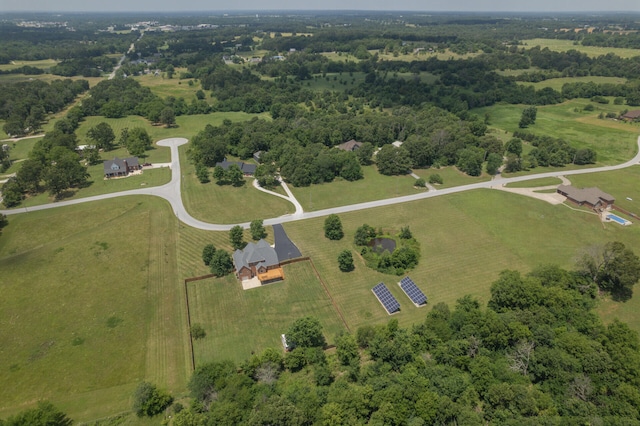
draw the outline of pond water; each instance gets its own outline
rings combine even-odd
[[[376,238],[371,240],[367,245],[372,248],[373,251],[377,253],[381,253],[385,251],[385,250],[392,254],[396,247],[396,242],[394,239],[386,238]]]

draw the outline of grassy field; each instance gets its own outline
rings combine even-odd
[[[230,185],[217,185],[213,180],[205,184],[201,184],[195,174],[195,167],[189,161],[186,153],[189,145],[184,145],[179,148],[182,174],[182,196],[185,207],[191,215],[201,220],[216,223],[236,223],[279,216],[294,213],[295,209],[293,204],[281,198],[258,191],[252,185],[252,178],[245,178],[244,186],[234,187]]]
[[[636,141],[640,128],[637,124],[633,124],[597,118],[600,112],[620,112],[625,106],[608,104],[608,105],[595,104],[595,110],[590,112],[583,111],[584,107],[592,102],[582,99],[577,99],[559,104],[540,107],[537,108],[537,122],[524,131],[538,135],[545,135],[566,139],[574,148],[593,148],[597,153],[598,164],[603,165],[617,164],[626,161],[635,155],[637,147]],[[482,116],[489,112],[492,128],[511,133],[518,130],[518,125],[524,106],[504,105],[496,105],[491,107],[477,109],[473,111]],[[539,173],[539,169],[533,171]]]
[[[553,177],[543,178],[537,179],[521,182],[516,182],[505,185],[510,188],[530,188],[541,187],[545,186],[558,185],[562,183],[561,179]]]
[[[51,59],[45,59],[47,60],[25,61],[13,61],[9,64],[0,64],[0,70],[5,71],[11,70],[25,66],[29,66],[42,69],[46,69],[56,65],[58,61]]]
[[[77,421],[100,418],[130,409],[129,397],[139,380],[152,381],[178,395],[184,392],[189,372],[183,293],[177,277],[176,246],[176,221],[165,201],[144,197],[136,202],[124,198],[11,217],[0,241],[0,267],[2,271],[0,309],[0,381],[11,385],[0,388],[0,418],[5,417],[42,399],[49,399]]]
[[[591,57],[596,57],[612,53],[622,58],[629,58],[637,56],[640,56],[640,49],[603,47],[589,46],[575,45],[572,40],[545,39],[537,38],[522,41],[526,48],[532,48],[538,46],[542,48],[548,48],[553,51],[560,52],[571,50],[575,50],[586,54]]]
[[[429,176],[433,174],[438,174],[442,177],[443,183],[442,185],[435,185],[436,188],[446,188],[476,183],[490,180],[491,178],[488,174],[484,173],[480,176],[476,177],[470,176],[462,172],[453,166],[448,167],[423,169],[414,169],[413,172],[424,179],[428,182]]]
[[[333,182],[305,187],[289,187],[306,212],[332,207],[413,194],[420,190],[413,188],[415,180],[410,175],[396,176],[387,176],[380,174],[374,166],[363,166],[364,179],[352,182],[337,179]]]
[[[170,96],[177,98],[183,97],[188,104],[189,104],[196,99],[195,93],[202,88],[199,83],[190,86],[188,83],[189,79],[180,79],[176,77],[169,79],[149,74],[147,75],[133,77],[144,86],[149,87],[153,93],[163,98]],[[176,71],[175,76],[177,76],[186,69],[177,68]]]
[[[503,269],[516,269],[525,273],[537,265],[552,263],[571,269],[580,250],[588,246],[614,240],[622,241],[640,252],[640,229],[600,223],[594,216],[579,214],[562,206],[555,206],[525,197],[491,190],[482,190],[340,215],[345,231],[345,238],[340,241],[330,241],[323,237],[323,218],[285,224],[285,230],[305,255],[312,258],[329,291],[352,330],[365,324],[384,323],[390,318],[369,290],[380,281],[385,282],[401,304],[401,312],[394,316],[405,326],[422,320],[428,309],[415,308],[397,286],[398,277],[381,274],[366,267],[352,241],[356,228],[364,222],[393,233],[402,226],[408,225],[422,246],[421,264],[409,274],[428,296],[430,305],[442,302],[452,304],[465,293],[478,297],[483,304],[488,301],[490,285]],[[214,329],[195,351],[201,359],[216,359],[245,354],[251,347],[220,333],[215,324],[224,330],[236,323],[244,324],[253,312],[290,312],[289,300],[271,298],[277,287],[266,287],[243,292],[233,278],[190,283],[190,300],[198,305],[191,321],[200,322]],[[228,245],[226,233],[205,233],[190,229],[187,239],[191,244],[181,243],[181,256],[188,258],[198,256],[207,241],[221,246]],[[233,331],[244,329],[246,338],[259,344],[252,350],[259,350],[267,346],[278,346],[277,335],[281,332],[272,325],[276,318],[264,322],[258,329],[247,326]],[[336,259],[339,252],[346,248],[352,249],[355,255],[356,271],[346,274],[338,271]],[[603,303],[612,314],[603,311],[604,320],[610,320],[619,310],[631,318],[633,310],[638,308],[633,299],[625,304]],[[269,308],[257,308],[246,301],[250,294],[264,292],[270,301]],[[318,312],[320,319],[325,324],[334,320],[334,312]],[[195,275],[207,273],[204,267],[192,265],[186,267]],[[640,330],[640,320],[631,323],[636,330]],[[639,169],[630,176],[638,179]],[[329,343],[334,337],[328,332]]]
[[[331,340],[336,333],[345,328],[308,261],[284,266],[285,281],[258,288],[245,291],[234,276],[230,275],[222,279],[210,279],[189,283],[188,288],[192,323],[201,323],[207,333],[206,338],[194,342],[194,351],[196,358],[196,365],[213,360],[230,359],[240,360],[248,358],[254,351],[258,352],[268,347],[281,348],[280,336],[298,318],[309,315],[320,318],[327,338]]]
[[[55,80],[70,79],[75,80],[83,79],[88,81],[91,87],[95,86],[99,82],[105,79],[102,77],[85,77],[79,76],[69,77],[65,77],[49,74],[32,75],[16,74],[2,74],[0,77],[0,84],[7,83],[21,82],[25,81],[38,80],[44,81],[48,83]]]
[[[627,81],[625,78],[592,76],[587,76],[585,77],[574,77],[554,78],[535,83],[523,82],[519,82],[519,84],[534,86],[536,90],[548,87],[558,91],[561,91],[563,85],[569,83],[581,83],[592,82],[598,84],[623,84]]]

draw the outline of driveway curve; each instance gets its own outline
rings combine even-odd
[[[494,180],[410,195],[343,206],[310,212],[297,212],[293,215],[287,215],[264,220],[264,225],[270,225],[326,216],[330,214],[338,214],[414,201],[479,189],[490,189],[510,183],[525,181],[549,177],[555,177],[612,171],[626,168],[640,164],[640,135],[637,140],[638,150],[635,156],[630,160],[622,164],[577,170],[565,170],[508,178],[499,178]],[[185,209],[181,196],[181,172],[179,158],[178,147],[189,142],[184,138],[172,138],[159,141],[157,145],[171,148],[171,162],[172,178],[170,182],[162,186],[125,191],[42,205],[38,206],[8,210],[0,210],[2,214],[10,215],[42,210],[131,195],[149,195],[161,197],[169,202],[177,218],[185,224],[199,229],[217,231],[229,231],[233,226],[238,225],[248,228],[250,223],[228,224],[214,224],[201,221],[191,216]]]

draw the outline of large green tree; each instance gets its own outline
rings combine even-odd
[[[96,147],[105,151],[111,150],[116,137],[111,126],[107,122],[102,122],[89,129],[87,136],[92,139],[95,143]]]
[[[42,401],[44,402],[39,402],[36,408],[26,410],[16,415],[11,417],[4,424],[0,419],[0,424],[8,426],[71,426],[74,422],[66,416],[67,415],[58,409],[52,404],[50,402]]]
[[[286,334],[288,340],[294,343],[298,347],[323,347],[326,342],[322,332],[322,326],[317,318],[308,316],[306,317],[300,318],[291,325]]]
[[[519,124],[519,128],[525,128],[531,125],[535,124],[537,116],[537,108],[534,106],[529,106],[524,109],[521,115],[521,118]]]
[[[151,148],[152,144],[151,138],[145,129],[140,127],[136,127],[132,129],[129,129],[123,142],[128,151],[130,155],[140,157],[144,155],[145,151]]]
[[[244,230],[240,225],[236,225],[230,229],[229,234],[230,242],[234,250],[243,249],[246,245],[243,239],[244,237]]]
[[[378,170],[381,174],[388,175],[400,175],[409,173],[410,169],[412,165],[412,161],[408,151],[402,147],[398,148],[390,144],[388,144],[381,148],[376,155],[376,162]]]
[[[592,279],[597,284],[600,289],[610,292],[615,296],[624,299],[631,297],[633,286],[637,283],[640,278],[640,259],[631,249],[626,247],[622,242],[610,242],[601,247],[593,247],[587,250],[579,261],[578,265],[581,271]]]
[[[266,231],[263,224],[263,220],[257,219],[253,220],[250,224],[250,230],[252,237],[253,241],[257,241],[266,237],[267,235]]]
[[[325,237],[331,240],[339,240],[343,238],[344,234],[341,221],[338,215],[334,214],[330,214],[325,220],[324,225],[324,231]]]
[[[221,277],[226,275],[233,271],[233,261],[230,254],[224,250],[216,250],[211,259],[210,263],[210,267],[211,273],[217,277]]]

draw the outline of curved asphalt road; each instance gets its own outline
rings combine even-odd
[[[296,204],[296,214],[267,219],[263,221],[265,225],[270,225],[325,216],[331,214],[343,213],[402,203],[483,188],[490,188],[516,182],[531,180],[548,177],[553,177],[610,171],[626,168],[640,163],[640,137],[638,137],[638,151],[634,158],[624,163],[618,165],[576,170],[551,172],[510,178],[498,178],[494,180],[410,195],[338,207],[310,212],[302,212]],[[159,141],[157,145],[170,147],[172,160],[171,164],[172,178],[169,183],[161,186],[119,192],[31,207],[8,210],[0,210],[2,214],[10,215],[59,207],[106,199],[132,195],[152,195],[166,199],[170,204],[177,218],[187,225],[204,230],[221,231],[227,231],[237,224],[214,224],[201,221],[194,218],[186,211],[181,198],[181,173],[179,160],[178,147],[187,143],[187,139],[181,138],[172,138]],[[243,227],[248,228],[250,223],[240,223]],[[295,199],[289,191],[291,199]]]

